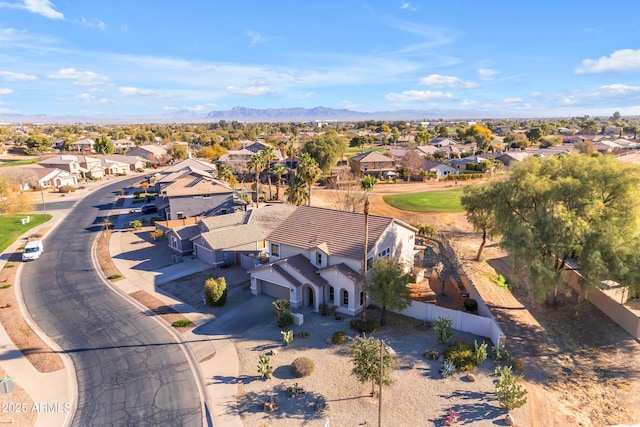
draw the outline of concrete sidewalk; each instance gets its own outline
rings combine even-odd
[[[139,267],[142,262],[153,266],[153,255],[150,251],[146,256],[142,253],[145,249],[134,248],[137,256],[125,256],[127,234],[132,232],[128,222],[134,219],[139,219],[128,214],[132,207],[131,198],[126,198],[118,217],[113,223],[114,228],[109,243],[109,251],[113,262],[124,278],[111,282],[110,286],[118,289],[121,293],[128,294],[142,290],[159,299],[193,322],[196,328],[179,334],[172,327],[167,326],[180,342],[187,344],[198,363],[204,395],[204,404],[211,417],[214,427],[240,427],[244,425],[236,409],[237,382],[233,380],[239,376],[239,362],[233,341],[213,322],[207,323],[214,319],[213,315],[204,313],[164,291],[158,285],[208,269],[210,266],[196,259],[184,258],[182,262],[168,265],[159,264],[159,268],[153,270]],[[206,334],[193,334],[194,329],[201,331],[206,323]]]

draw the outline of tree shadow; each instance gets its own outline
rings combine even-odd
[[[434,425],[441,426],[445,426],[444,421],[448,414],[449,409],[453,409],[457,415],[458,419],[456,425],[470,425],[485,420],[494,420],[494,424],[501,425],[507,425],[499,423],[502,421],[497,419],[505,413],[504,409],[497,406],[497,400],[494,392],[455,391],[450,395],[440,395],[444,400],[452,399],[463,402],[454,405],[446,410],[439,418],[430,419]]]
[[[327,405],[325,397],[315,392],[305,391],[296,397],[289,397],[287,393],[287,385],[279,385],[270,391],[266,391],[261,393],[251,392],[239,397],[237,408],[239,413],[244,414],[256,414],[263,413],[263,419],[275,422],[278,420],[293,420],[308,421],[323,418]],[[265,412],[264,404],[274,399],[277,408],[271,412]]]

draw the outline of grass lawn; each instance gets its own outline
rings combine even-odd
[[[17,215],[0,215],[0,252],[4,251],[11,244],[22,234],[37,226],[50,220],[52,216],[48,214],[29,214],[30,222],[23,225],[20,220],[28,215],[22,214]]]
[[[37,163],[39,159],[40,158],[35,158],[37,159],[28,159],[16,160],[4,162],[0,162],[0,167],[15,166],[31,164]]]
[[[462,194],[462,188],[456,188],[458,189],[425,192],[404,194],[390,195],[383,196],[383,200],[388,204],[398,209],[415,212],[430,213],[455,213],[464,211],[460,203],[460,198]]]
[[[346,151],[346,153],[351,153],[358,154],[362,152],[361,147],[357,146],[358,147],[348,147]],[[364,152],[371,151],[381,152],[385,151],[385,148],[381,147],[365,147]]]

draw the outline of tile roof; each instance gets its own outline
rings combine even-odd
[[[162,189],[167,197],[203,195],[233,193],[233,189],[227,185],[219,181],[211,179],[207,179],[199,176],[185,175]]]
[[[359,162],[391,162],[394,160],[389,157],[381,153],[374,151],[368,151],[368,152],[357,154],[359,155],[353,156],[351,160]]]
[[[316,247],[321,244],[325,243],[330,256],[339,256],[351,259],[359,259],[363,258],[364,230],[364,214],[341,211],[309,206],[300,206],[292,213],[276,228],[268,235],[267,240],[274,242],[307,250]],[[374,215],[369,215],[369,251],[381,235],[393,222],[400,222],[393,218]]]
[[[340,263],[335,265],[326,267],[318,271],[320,274],[336,270],[342,274],[354,283],[358,282],[362,278],[361,274],[357,272],[347,265],[343,263]]]

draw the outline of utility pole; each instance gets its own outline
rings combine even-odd
[[[384,343],[382,339],[380,339],[380,362],[379,385],[379,398],[378,423],[378,427],[382,427],[382,399],[383,377],[383,369],[384,365],[383,361]]]

